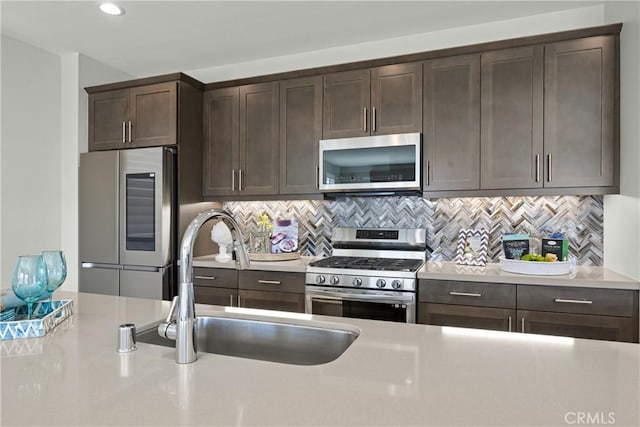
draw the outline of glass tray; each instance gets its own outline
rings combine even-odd
[[[27,309],[26,305],[16,309],[15,320],[0,322],[0,340],[6,340],[28,338],[42,337],[51,331],[59,324],[72,315],[73,311],[73,300],[58,300],[51,303],[47,301],[42,301],[34,304],[33,309],[33,315],[31,320],[27,320]]]

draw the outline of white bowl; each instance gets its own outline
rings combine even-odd
[[[500,258],[502,271],[519,274],[538,275],[564,275],[570,273],[571,261],[541,262],[543,261],[530,261],[516,260]]]

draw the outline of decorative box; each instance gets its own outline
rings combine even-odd
[[[41,301],[33,305],[32,320],[27,320],[27,306],[22,306],[16,309],[15,319],[11,321],[6,321],[0,322],[0,340],[4,340],[41,337],[47,334],[66,319],[72,315],[73,311],[73,300],[58,300],[51,303],[48,301]]]

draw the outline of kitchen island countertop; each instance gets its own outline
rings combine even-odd
[[[128,321],[141,328],[165,317],[170,302],[58,291],[55,299],[74,299],[74,315],[44,338],[0,341],[2,385],[0,424],[4,426],[19,425],[290,425],[294,426],[419,425],[565,426],[587,418],[618,426],[640,426],[640,346],[635,344],[451,328],[316,316],[292,322],[323,322],[347,324],[360,329],[360,335],[338,360],[317,366],[298,366],[201,353],[194,364],[179,365],[174,362],[174,349],[140,343],[136,351],[126,354],[115,353],[117,326]],[[215,314],[226,309],[222,307],[197,305],[197,314]]]

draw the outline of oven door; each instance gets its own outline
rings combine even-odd
[[[306,313],[342,317],[360,318],[374,320],[382,320],[409,323],[416,323],[416,294],[411,292],[380,291],[364,289],[338,288],[306,285],[305,309]]]

